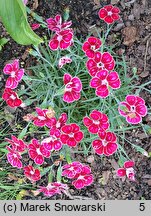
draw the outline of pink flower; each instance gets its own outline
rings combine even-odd
[[[101,111],[93,110],[90,114],[90,118],[88,117],[87,116],[83,118],[83,122],[86,127],[88,128],[89,132],[93,134],[97,134],[101,129],[106,130],[109,128],[109,122],[108,118],[106,114],[99,112]]]
[[[126,121],[131,124],[137,124],[141,122],[142,121],[142,117],[146,116],[147,114],[147,107],[145,106],[145,102],[141,97],[133,95],[127,95],[126,97],[126,101],[121,102],[118,109],[120,114],[121,115],[125,117],[126,117]]]
[[[20,169],[22,168],[22,163],[20,159],[22,158],[20,154],[16,151],[8,146],[6,147],[9,152],[7,154],[7,159],[10,164],[14,167],[16,167]]]
[[[28,0],[22,0],[25,5],[28,3]]]
[[[71,164],[67,164],[63,166],[62,176],[64,176],[70,179],[73,179],[73,181],[72,183],[76,189],[80,189],[86,187],[84,186],[88,186],[92,184],[93,180],[94,179],[92,173],[91,175],[91,170],[89,166],[84,165],[77,161],[72,162]]]
[[[48,19],[46,21],[49,29],[53,31],[58,32],[62,30],[63,29],[69,28],[72,24],[72,21],[70,21],[62,23],[62,21],[61,14],[60,16],[59,14],[54,17],[56,18],[51,18],[51,17]]]
[[[66,144],[71,147],[74,147],[83,139],[84,135],[82,131],[80,131],[80,127],[77,124],[73,123],[72,124],[68,124],[63,126],[61,130],[62,132],[61,137],[60,135],[60,139],[64,145],[65,144]]]
[[[3,70],[4,73],[10,76],[7,80],[5,86],[7,88],[14,89],[18,86],[19,80],[20,82],[24,74],[24,69],[19,69],[19,60],[15,59],[12,64],[6,64],[6,65]]]
[[[42,187],[41,185],[39,191],[44,193],[44,195],[50,197],[56,194],[66,193],[67,189],[68,191],[68,186],[65,184],[57,182],[51,182],[53,183],[49,183],[47,187]]]
[[[62,30],[58,32],[57,31],[55,35],[49,42],[49,46],[51,50],[57,50],[59,48],[62,50],[66,49],[70,46],[72,45],[73,41],[73,30],[71,29],[64,29],[66,30]]]
[[[94,53],[94,57],[93,59],[89,59],[86,64],[87,70],[88,68],[89,73],[91,76],[95,76],[97,72],[98,72],[105,69],[111,71],[109,70],[113,70],[115,65],[115,62],[111,54],[107,52],[102,53],[98,52],[96,52]]]
[[[11,89],[10,88],[6,88],[4,91],[3,95],[2,96],[2,97],[6,102],[8,106],[12,107],[12,108],[21,106],[22,102],[21,98],[20,100],[19,98],[16,92],[15,92]]]
[[[34,122],[33,123],[37,126],[41,127],[45,126],[50,127],[53,122],[57,120],[53,117],[51,119],[49,116],[49,109],[41,109],[37,107],[36,106],[36,111],[38,115],[38,116],[34,118]]]
[[[5,138],[5,140],[11,144],[13,150],[20,152],[21,152],[25,151],[26,147],[27,147],[25,143],[24,144],[23,140],[19,139],[16,137],[12,135],[11,134],[11,139]]]
[[[95,139],[92,143],[93,148],[96,154],[97,153],[99,155],[103,155],[103,154],[107,156],[109,156],[116,152],[118,147],[118,144],[116,143],[117,139],[115,134],[111,132],[107,132],[102,130],[98,134],[100,138],[101,139],[96,140]]]
[[[66,177],[71,179],[75,178],[76,175],[81,173],[83,165],[79,162],[77,161],[72,162],[71,164],[67,164],[62,167],[63,172],[62,170],[62,176],[66,176]]]
[[[94,180],[94,178],[92,174],[91,175],[91,170],[89,166],[84,166],[84,164],[80,173],[76,173],[78,174],[73,178],[76,178],[72,183],[76,189],[81,189],[92,184]]]
[[[44,157],[49,158],[50,156],[50,151],[49,151],[46,149],[45,148],[43,145],[39,144],[38,140],[36,139],[32,139],[32,143],[28,145],[28,149],[29,149],[28,151],[30,158],[34,160],[35,163],[39,165],[43,164],[44,160]]]
[[[53,123],[49,126],[50,128],[50,134],[51,136],[54,135],[58,138],[60,137],[61,129],[66,123],[68,118],[66,113],[62,113],[58,119],[59,120],[55,119],[55,120],[51,122]]]
[[[66,103],[71,103],[80,99],[80,95],[81,97],[80,93],[82,89],[82,85],[81,80],[77,77],[73,77],[69,74],[65,73],[63,79],[64,79],[65,91],[64,95],[63,96],[63,101],[68,102]]]
[[[39,28],[40,26],[40,24],[38,23],[33,23],[31,26],[32,30],[35,30]]]
[[[127,176],[129,180],[134,181],[135,181],[135,173],[133,168],[134,164],[134,162],[132,161],[126,161],[124,164],[124,168],[119,168],[117,171],[117,176],[122,177]]]
[[[59,59],[59,63],[58,64],[59,68],[62,68],[65,64],[73,62],[72,61],[72,59],[66,56],[63,57]]]
[[[113,71],[115,72],[110,72],[110,73],[106,70],[102,70],[98,72],[97,73],[92,79],[91,78],[90,85],[91,87],[96,89],[96,95],[102,98],[106,98],[109,94],[109,88],[116,89],[120,88],[121,83],[117,72]]]
[[[85,53],[88,58],[94,58],[94,56],[95,52],[99,49],[102,43],[100,39],[93,37],[89,37],[86,42],[85,41],[82,47],[82,49]]]
[[[41,179],[40,172],[38,169],[36,169],[30,165],[29,165],[25,167],[24,168],[24,174],[31,182],[35,182]]]
[[[117,7],[115,7],[111,5],[108,5],[104,6],[104,7],[100,9],[98,14],[100,19],[104,20],[106,23],[111,24],[115,21],[119,19],[120,18],[119,13],[120,13],[120,9]]]
[[[44,139],[41,144],[43,145],[45,149],[49,150],[53,151],[51,150],[56,150],[57,151],[61,149],[62,147],[62,143],[56,136],[52,135],[49,137]]]

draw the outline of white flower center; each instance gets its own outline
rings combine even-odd
[[[102,62],[98,62],[100,63],[97,63],[97,67],[100,68],[104,69],[102,68],[104,68],[104,64]]]
[[[95,45],[92,45],[91,48],[92,50],[96,50]]]
[[[58,35],[57,40],[60,42],[62,40],[62,36],[60,35]]]
[[[17,99],[16,98],[13,94],[9,97],[13,100]]]
[[[43,120],[47,119],[43,116],[38,116],[38,119]]]
[[[36,151],[38,155],[42,155],[41,150],[40,152],[40,148],[36,149]]]
[[[131,111],[134,112],[135,112],[135,106],[131,106]]]
[[[56,123],[56,128],[59,128],[61,125],[61,123],[59,122]]]
[[[108,13],[108,16],[111,16],[113,14],[110,10]]]
[[[30,173],[32,176],[34,173],[34,171],[31,170]]]
[[[69,136],[70,137],[74,137],[74,133],[70,133]]]
[[[100,121],[98,120],[93,120],[93,123],[97,125],[101,124],[100,123]]]
[[[14,79],[15,75],[15,72],[13,72],[15,71],[11,72],[11,77],[13,77]]]
[[[106,79],[101,81],[103,82],[100,84],[108,86],[108,81]]]
[[[65,91],[71,92],[72,90],[72,86],[71,88],[72,82],[68,82],[70,83],[67,83],[65,87]]]

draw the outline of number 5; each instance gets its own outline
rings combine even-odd
[[[144,211],[145,209],[145,203],[140,203],[139,208],[140,211]]]

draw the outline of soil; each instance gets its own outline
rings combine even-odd
[[[108,39],[108,44],[111,45],[117,43],[116,49],[115,50],[118,55],[124,54],[129,67],[129,75],[131,76],[132,68],[136,67],[137,69],[138,80],[136,80],[137,85],[148,82],[151,78],[151,18],[151,0],[112,0],[110,1],[106,0],[102,1],[98,0],[48,0],[42,1],[32,0],[28,6],[35,9],[33,10],[45,19],[54,16],[58,13],[63,15],[65,9],[69,9],[70,18],[73,22],[72,26],[77,37],[82,37],[84,38],[93,31],[93,26],[95,25],[99,31],[104,24],[100,20],[97,13],[100,7],[110,3],[115,4],[121,9],[121,18],[115,25]],[[128,143],[125,143],[125,148],[129,157],[135,161],[136,178],[137,182],[131,182],[126,179],[122,181],[121,179],[117,178],[114,171],[117,167],[117,163],[113,157],[107,158],[102,158],[96,155],[90,154],[87,158],[80,155],[75,158],[84,163],[87,163],[91,166],[95,179],[94,183],[85,189],[77,190],[71,187],[70,191],[69,191],[73,199],[101,199],[112,200],[116,199],[121,200],[138,200],[142,199],[151,200],[151,191],[149,190],[151,185],[151,163],[150,159],[130,148]],[[31,57],[28,56],[26,47],[16,44],[11,38],[0,53],[0,66],[1,72],[5,63],[15,58],[20,58],[22,62],[22,67],[27,67],[32,64]],[[139,145],[148,152],[151,152],[151,137],[145,135],[144,131],[139,129],[131,131],[127,135],[127,139]],[[145,91],[141,91],[141,95],[147,103],[148,107],[151,106],[151,98],[149,92]],[[151,126],[151,118],[148,114],[144,119],[144,123]],[[33,198],[31,194],[30,197],[25,197],[25,199],[49,199],[40,195]],[[8,36],[1,23],[0,28],[1,36]],[[40,35],[45,33],[39,29],[35,32]],[[4,82],[0,82],[0,88],[4,90]],[[50,199],[60,199],[61,196],[55,196]],[[68,197],[63,195],[61,199],[71,199]],[[5,81],[2,73],[0,76],[3,81]],[[147,86],[148,90],[151,86]]]

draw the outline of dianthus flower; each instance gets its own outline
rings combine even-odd
[[[141,97],[133,95],[127,95],[126,97],[126,101],[120,102],[119,108],[118,108],[120,115],[124,116],[125,118],[126,116],[126,121],[131,124],[137,124],[141,122],[142,121],[142,117],[146,116],[147,114],[147,107],[145,106],[145,102]]]
[[[64,176],[68,178],[73,179],[76,175],[81,173],[83,165],[79,162],[77,161],[75,161],[69,164],[64,165],[62,168],[62,176]]]
[[[19,98],[16,92],[15,92],[11,89],[10,88],[6,88],[4,91],[3,96],[2,94],[2,98],[6,101],[7,105],[13,108],[21,106],[23,104],[21,99],[19,99]]]
[[[5,138],[5,140],[11,144],[13,150],[20,152],[22,152],[26,149],[27,145],[22,141],[24,140],[19,139],[16,137],[12,135],[11,134],[11,139]]]
[[[20,154],[15,150],[11,148],[8,146],[6,147],[9,152],[7,154],[7,159],[10,164],[14,167],[16,167],[20,169],[22,168],[22,164],[21,159],[22,158]]]
[[[49,183],[47,187],[42,187],[41,185],[39,191],[41,192],[46,196],[50,197],[54,195],[59,194],[66,193],[67,189],[68,191],[68,186],[65,184],[57,182],[51,182],[53,183]]]
[[[41,143],[44,147],[45,148],[50,151],[51,149],[51,151],[54,150],[58,151],[59,150],[62,148],[62,143],[56,136],[52,135],[51,136],[44,139]]]
[[[41,179],[40,172],[39,170],[34,168],[33,166],[29,165],[25,167],[24,168],[24,174],[31,182],[35,182]]]
[[[68,64],[72,62],[72,59],[66,56],[63,56],[63,57],[59,59],[58,67],[61,68],[66,64],[68,63]]]
[[[94,58],[94,56],[95,52],[99,49],[102,43],[100,39],[93,37],[89,37],[86,42],[85,41],[82,47],[83,52],[84,51],[86,56],[89,58]]]
[[[65,91],[63,96],[63,100],[68,103],[71,103],[80,99],[80,95],[81,97],[80,93],[82,89],[82,85],[81,80],[77,77],[73,77],[69,74],[64,74],[63,81],[64,79]]]
[[[43,164],[44,160],[44,157],[49,158],[50,156],[50,151],[48,151],[41,143],[40,145],[37,139],[32,139],[31,143],[28,146],[28,151],[30,158],[34,160],[35,163],[39,165]]]
[[[61,133],[62,131],[60,138],[61,142],[64,144],[66,144],[71,147],[74,147],[83,139],[84,135],[82,131],[81,131],[79,126],[77,124],[73,123],[65,125],[61,128]]]
[[[94,179],[93,175],[91,174],[91,170],[89,166],[85,166],[83,165],[81,172],[76,174],[75,178],[74,176],[75,179],[72,183],[76,189],[81,189],[92,184]]]
[[[35,30],[39,28],[40,26],[40,24],[38,23],[33,23],[31,26],[32,30]]]
[[[111,24],[117,20],[119,20],[120,16],[119,17],[120,9],[117,7],[115,7],[111,5],[108,5],[104,6],[104,7],[100,9],[98,14],[100,19],[104,20],[106,23]]]
[[[107,156],[109,156],[116,152],[118,147],[116,135],[112,132],[108,132],[101,130],[98,134],[100,139],[96,140],[95,139],[92,143],[92,146],[96,154],[97,153],[99,155],[103,155],[103,154]]]
[[[123,168],[119,168],[117,171],[117,176],[122,177],[127,176],[129,180],[134,181],[135,181],[135,173],[133,168],[134,166],[134,162],[132,161],[127,161],[124,163],[124,167]]]
[[[8,75],[9,75],[9,77],[6,82],[5,87],[6,88],[14,89],[18,86],[19,80],[20,82],[24,74],[24,69],[19,69],[19,61],[20,60],[16,59],[10,64],[6,64],[6,65],[3,70],[3,72]]]
[[[62,19],[61,15],[58,14],[54,17],[56,18],[51,18],[50,16],[50,18],[46,20],[48,28],[53,31],[58,32],[62,30],[63,29],[69,28],[72,24],[72,21],[70,21],[62,23]]]
[[[86,116],[86,117],[83,118],[83,122],[86,127],[88,128],[89,132],[93,134],[97,134],[101,129],[106,130],[109,128],[109,120],[106,114],[99,112],[101,111],[93,110],[90,114],[90,118]]]
[[[98,52],[95,52],[94,57],[95,58],[90,59],[86,62],[86,66],[88,70],[90,75],[93,76],[95,76],[97,73],[98,72],[105,69],[111,71],[109,70],[113,70],[115,65],[115,62],[111,54],[107,52],[102,53]]]
[[[33,123],[37,126],[41,127],[45,126],[49,127],[55,120],[54,116],[54,112],[53,114],[52,111],[48,109],[41,109],[37,107],[36,106],[36,111],[38,115],[38,116],[34,118],[34,122]],[[51,116],[50,114],[51,111]]]
[[[100,71],[91,79],[90,84],[91,87],[96,89],[96,95],[102,98],[106,98],[109,94],[109,88],[116,89],[120,88],[121,83],[117,72],[114,71],[109,73],[107,70],[102,70]]]
[[[59,47],[62,50],[66,49],[70,46],[72,45],[73,41],[73,30],[71,29],[64,29],[66,30],[62,30],[58,32],[57,31],[55,35],[49,42],[49,46],[51,50],[58,50]]]
[[[66,123],[68,118],[66,113],[62,113],[58,119],[59,120],[55,119],[56,120],[52,121],[52,124],[48,126],[50,127],[50,135],[55,135],[58,139],[60,137],[61,129]]]

